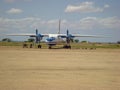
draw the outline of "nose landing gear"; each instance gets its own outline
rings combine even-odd
[[[53,47],[51,46],[47,47],[50,49]]]

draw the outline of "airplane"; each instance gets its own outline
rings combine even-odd
[[[34,34],[7,34],[10,36],[26,36],[35,37],[36,39],[36,43],[40,44],[38,46],[38,48],[41,48],[42,47],[40,43],[43,38],[43,37],[47,37],[47,39],[45,41],[48,46],[49,49],[53,48],[51,47],[57,45],[58,43],[63,42],[65,41],[66,43],[67,44],[62,47],[66,48],[70,48],[71,50],[71,46],[70,43],[73,38],[78,37],[97,37],[97,38],[102,36],[90,35],[86,35],[74,34],[70,34],[68,29],[66,32],[66,34],[60,34],[60,19],[59,21],[59,30],[57,34],[44,34],[38,33],[38,29],[36,29],[36,33]]]

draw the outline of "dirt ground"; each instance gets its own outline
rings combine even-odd
[[[44,49],[31,49],[12,47],[0,47],[0,90],[120,90],[120,49],[103,49],[89,50],[73,49],[69,50],[61,49],[50,49],[52,50]]]

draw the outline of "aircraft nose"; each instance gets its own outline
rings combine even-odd
[[[56,39],[53,37],[50,38],[47,38],[46,40],[47,42],[51,42]]]

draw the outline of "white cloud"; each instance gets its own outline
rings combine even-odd
[[[114,29],[112,30],[116,29],[119,29],[120,27],[120,18],[114,17],[101,18],[93,17],[87,17],[85,18],[84,18],[77,22],[74,28],[79,29],[89,29],[87,30],[92,29]]]
[[[31,17],[23,18],[19,19],[15,19],[3,18],[1,16],[0,21],[0,31],[4,31],[5,30],[6,31],[11,30],[15,30],[26,31],[30,29],[36,29],[34,28],[43,29],[41,28],[48,29],[54,29],[58,28],[58,20],[50,20],[46,21],[39,18]]]
[[[120,18],[114,17],[107,17],[109,18],[104,18],[98,21],[104,26],[102,27],[105,27],[113,29],[119,29],[120,27]]]
[[[100,24],[97,18],[95,17],[88,17],[81,19],[79,22],[80,27],[77,28],[86,29],[92,29],[100,25]]]
[[[96,12],[103,12],[104,10],[104,8],[108,8],[110,6],[106,4],[105,6],[100,8],[101,7],[96,7],[94,4],[94,2],[82,2],[84,3],[80,3],[79,5],[69,5],[66,7],[65,12],[71,13],[70,12],[72,13],[73,12],[85,13]]]
[[[105,7],[103,8],[107,8],[111,7],[107,4],[103,6]]]
[[[0,17],[0,32],[2,31],[6,31],[10,32],[8,31],[13,30],[25,31],[29,32],[30,29],[34,29],[36,28],[40,29],[43,33],[44,31],[45,30],[58,30],[58,21],[57,19],[53,20],[43,20],[39,18],[31,17],[18,19],[14,19],[4,18]],[[98,30],[103,29],[107,29],[107,30],[111,29],[115,30],[115,29],[119,30],[120,26],[120,18],[116,17],[101,18],[93,17],[85,17],[87,18],[83,18],[77,21],[72,21],[62,20],[61,23],[61,28],[62,30],[66,30],[67,28],[71,30],[77,30],[75,29],[82,30],[93,30],[100,29]]]
[[[23,12],[23,10],[15,8],[11,8],[11,9],[6,12],[6,13],[11,14],[19,14]]]

